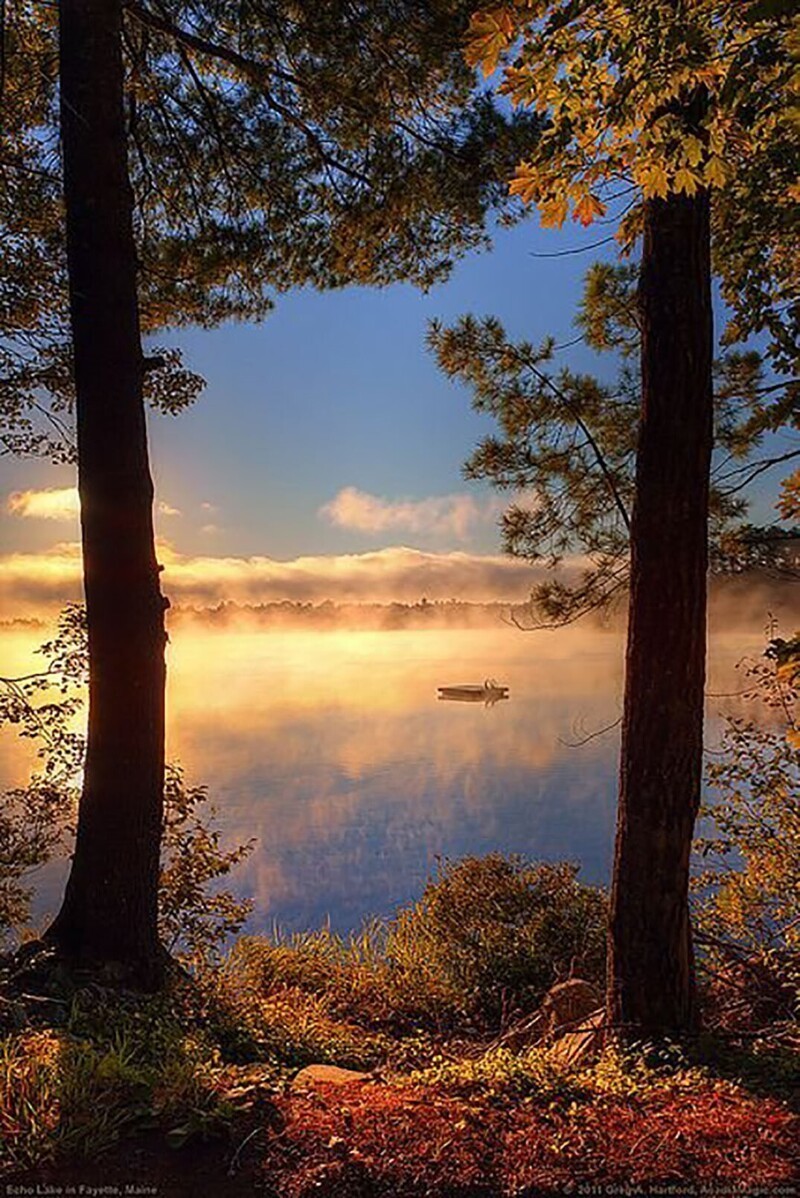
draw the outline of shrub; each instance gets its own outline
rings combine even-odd
[[[534,1008],[550,986],[572,974],[600,984],[604,972],[606,901],[603,891],[577,882],[577,867],[569,863],[539,864],[494,853],[482,858],[472,857],[441,864],[438,876],[429,883],[419,901],[398,915],[389,928],[386,953],[393,968],[405,977],[414,977],[447,994],[454,1007],[468,1017],[493,1026]]]
[[[239,940],[223,968],[226,1001],[240,1007],[288,992],[315,996],[329,1017],[373,1030],[408,1036],[496,1029],[506,1019],[534,1008],[550,985],[572,973],[600,983],[604,967],[606,901],[602,891],[578,883],[576,867],[568,864],[544,865],[493,855],[443,863],[419,900],[388,921],[371,921],[360,934],[344,938],[327,929],[289,936],[247,937]]]
[[[704,866],[695,881],[697,938],[701,949],[700,968],[706,973],[706,1019],[711,1025],[751,1033],[784,1025],[785,1032],[796,1042],[800,992],[800,758],[797,705],[800,680],[800,640],[772,642],[762,662],[747,665],[748,699],[759,708],[757,719],[728,718],[720,759],[709,768],[708,779],[715,798],[702,812],[709,819],[710,833],[695,844]]]

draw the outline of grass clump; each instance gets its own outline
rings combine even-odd
[[[284,993],[314,997],[334,1021],[352,1022],[366,1030],[402,1037],[424,1027],[435,1031],[451,1025],[454,1013],[452,999],[444,986],[435,979],[399,968],[390,955],[391,923],[373,920],[357,935],[343,938],[327,928],[285,937],[278,933],[271,937],[245,937],[238,941],[222,969],[229,991],[273,1000]]]
[[[283,1070],[288,1071],[312,1063],[327,1063],[367,1071],[386,1059],[391,1050],[391,1039],[385,1035],[333,1015],[324,995],[310,994],[299,988],[281,987],[263,995],[243,988],[238,982],[233,988],[229,980],[217,988],[221,1006],[233,1034],[232,1057],[241,1060],[271,1059]]]

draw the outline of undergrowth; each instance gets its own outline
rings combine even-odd
[[[219,1131],[232,1121],[237,1110],[225,1097],[225,1068],[219,1048],[199,1027],[187,1028],[165,998],[134,1001],[121,1007],[90,991],[75,998],[63,1026],[26,1029],[0,1039],[0,1169],[15,1169],[59,1155],[70,1154],[93,1157],[105,1151],[125,1133],[158,1126],[170,1140]]]
[[[328,928],[308,933],[240,938],[218,976],[223,990],[234,1004],[257,995],[275,1002],[285,993],[308,1007],[307,998],[314,995],[331,1019],[353,1022],[366,1029],[402,1037],[425,1030],[441,1037],[457,1032],[495,1033],[512,1019],[535,1010],[548,988],[573,973],[600,984],[604,970],[606,900],[603,891],[577,882],[577,867],[567,863],[539,864],[494,853],[482,858],[468,857],[456,862],[444,861],[418,901],[386,921],[371,921],[356,935],[341,937]]]
[[[362,941],[343,941],[327,931],[306,938],[240,941],[222,965],[192,979],[176,977],[160,996],[134,995],[90,985],[59,997],[59,1018],[40,1017],[0,1038],[0,1173],[8,1177],[65,1157],[94,1158],[110,1150],[120,1139],[146,1131],[158,1133],[164,1146],[215,1137],[223,1145],[241,1144],[265,1122],[267,1108],[293,1125],[304,1144],[318,1118],[327,1127],[323,1108],[289,1090],[292,1075],[305,1064],[322,1062],[371,1071],[378,1080],[357,1099],[366,1136],[383,1108],[401,1113],[410,1137],[424,1146],[423,1128],[412,1130],[413,1119],[426,1120],[430,1103],[441,1109],[441,1136],[452,1113],[467,1110],[478,1131],[502,1115],[504,1134],[512,1135],[516,1120],[535,1119],[538,1137],[584,1135],[605,1110],[643,1121],[640,1135],[650,1135],[648,1118],[680,1120],[695,1109],[710,1115],[721,1103],[755,1128],[762,1093],[788,1098],[795,1075],[788,1057],[769,1089],[769,1045],[688,1055],[674,1046],[643,1046],[625,1051],[610,1046],[591,1064],[571,1066],[540,1044],[517,1051],[491,1040],[488,1023],[478,1030],[473,1013],[442,1023],[437,991],[434,1023],[427,1023],[419,992],[404,994],[383,942],[374,928]],[[764,1109],[782,1130],[790,1114],[766,1097]],[[340,1143],[341,1131],[326,1132],[329,1142]],[[770,1168],[772,1150],[766,1140],[762,1150]],[[296,1122],[309,1118],[307,1134]],[[313,1153],[328,1151],[314,1140]]]
[[[492,1047],[480,1056],[458,1059],[436,1058],[426,1067],[412,1072],[407,1079],[408,1083],[431,1086],[459,1095],[515,1100],[534,1097],[545,1102],[587,1102],[602,1097],[629,1098],[646,1096],[664,1089],[684,1091],[708,1087],[710,1074],[704,1067],[690,1063],[677,1047],[666,1045],[657,1047],[645,1045],[624,1049],[611,1045],[589,1065],[578,1067],[562,1061],[545,1047],[537,1046],[518,1053],[503,1047]]]

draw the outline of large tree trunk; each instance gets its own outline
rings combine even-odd
[[[78,465],[90,666],[88,745],[74,856],[63,905],[46,937],[67,955],[84,961],[122,965],[128,977],[148,986],[158,983],[161,957],[157,932],[157,896],[164,774],[164,610],[155,555],[152,513],[153,487],[149,469],[142,387],[143,367],[136,285],[137,266],[124,123],[120,0],[60,0],[61,121],[68,262],[78,426]]]
[[[631,534],[631,583],[617,832],[611,902],[608,1007],[609,1022],[630,1038],[690,1030],[696,1019],[691,935],[688,908],[689,858],[701,787],[705,665],[708,492],[713,419],[709,209],[707,194],[647,201],[640,283],[640,309],[642,324],[642,411]]]

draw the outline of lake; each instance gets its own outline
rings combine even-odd
[[[207,784],[228,844],[256,836],[257,848],[231,879],[235,890],[256,900],[251,928],[303,929],[327,921],[340,932],[358,927],[367,915],[386,915],[419,894],[440,856],[455,857],[498,850],[539,859],[580,861],[585,881],[607,882],[612,850],[619,729],[591,736],[619,717],[624,645],[619,632],[573,629],[525,634],[511,627],[457,631],[273,631],[245,625],[215,628],[184,620],[173,630],[169,653],[169,758],[182,762],[189,782]],[[748,636],[740,631],[712,638],[709,690],[716,693],[741,690],[735,661],[764,647],[760,627]],[[510,688],[510,699],[491,705],[439,701],[437,686],[480,682],[489,675]],[[5,786],[23,781],[31,764],[31,749],[6,729],[0,733],[0,778]],[[46,634],[28,629],[0,632],[5,674],[30,667],[30,650]],[[38,878],[37,916],[40,920],[57,908],[64,863]],[[714,745],[719,733],[719,712],[736,700],[713,698],[708,703],[707,745]]]

